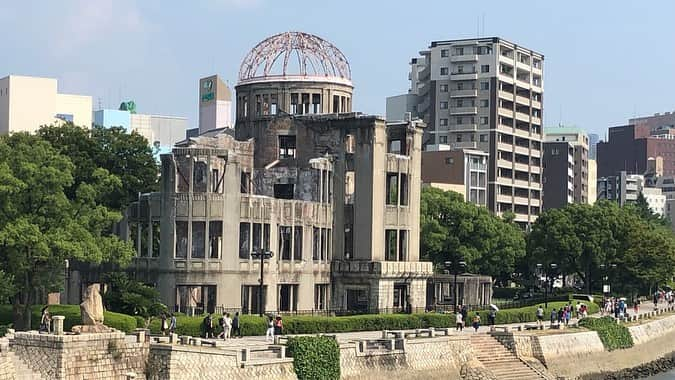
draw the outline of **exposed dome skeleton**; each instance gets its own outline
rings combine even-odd
[[[270,37],[262,41],[251,50],[242,62],[239,73],[239,83],[243,83],[262,79],[283,78],[289,79],[298,77],[307,78],[327,79],[339,82],[351,84],[351,73],[349,63],[340,50],[326,40],[311,34],[299,32],[285,32]],[[290,72],[289,64],[292,59],[297,59],[299,72]],[[281,72],[275,72],[274,68],[278,66],[281,62]]]

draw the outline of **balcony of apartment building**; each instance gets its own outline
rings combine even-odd
[[[530,124],[527,122],[519,120],[517,120],[515,126],[515,135],[518,136],[526,138],[529,137],[530,133]]]
[[[499,59],[499,60],[504,62],[513,64],[514,62],[515,55],[515,51],[512,49],[505,46],[500,46]]]
[[[520,137],[516,137],[515,140],[515,150],[514,148],[515,153],[525,155],[530,155],[529,146],[529,140],[525,138]]]
[[[423,81],[427,81],[430,77],[430,65],[426,65],[422,70],[418,71],[418,81],[423,82]]]
[[[530,121],[530,107],[528,106],[520,105],[516,105],[516,120],[527,123],[531,122]]]
[[[528,205],[529,203],[529,189],[527,188],[515,187],[514,190],[514,202],[515,204]]]
[[[463,89],[461,90],[457,89],[450,92],[450,97],[453,98],[478,97],[478,90],[476,89]]]
[[[530,167],[529,166],[529,155],[517,154],[516,153],[515,158],[514,168],[517,170],[525,171],[529,171]]]
[[[474,69],[470,70],[458,70],[451,72],[451,77],[450,75],[451,80],[459,81],[460,80],[477,80],[478,78],[478,72]]]
[[[516,103],[527,106],[531,105],[530,104],[531,98],[531,94],[529,90],[519,86],[517,86],[516,89],[516,95],[515,99]]]
[[[533,74],[535,74],[542,75],[543,63],[541,59],[534,57],[532,57],[532,63],[531,70]]]
[[[516,186],[525,187],[529,187],[530,185],[529,178],[530,180],[530,175],[528,171],[524,171],[516,170],[515,172],[514,179],[514,183]]]
[[[509,151],[498,150],[497,158],[497,166],[509,169],[513,169],[513,152]]]
[[[530,71],[531,65],[531,57],[528,55],[521,52],[517,52],[516,68],[521,69],[521,70]]]
[[[464,48],[463,51],[459,52],[455,52],[451,55],[450,60],[452,62],[474,62],[478,61],[479,57],[476,53],[474,49],[470,48]]]
[[[470,105],[470,103],[467,105],[461,106],[460,107],[458,103],[456,107],[450,107],[449,114],[453,116],[462,115],[476,115],[478,112],[478,108],[474,106]]]
[[[509,126],[507,127],[512,128],[514,116],[515,116],[512,107],[513,103],[512,102],[500,99],[499,102],[500,103],[498,109],[498,115],[500,118],[507,118],[499,123],[502,125]],[[508,106],[511,105],[511,107]]]
[[[543,84],[541,75],[532,75],[532,79],[531,83],[532,87],[541,91]]]
[[[531,75],[529,71],[523,70],[519,68],[517,69],[516,70],[516,79],[517,83],[522,84],[523,84],[529,87],[531,83]]]
[[[498,149],[502,151],[511,152],[513,151],[513,136],[509,135],[510,134],[499,133],[499,138],[497,146]]]

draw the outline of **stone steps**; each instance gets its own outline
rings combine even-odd
[[[471,344],[478,360],[500,380],[536,380],[547,379],[541,375],[519,359],[516,355],[507,349],[496,339],[488,335],[475,335],[471,337]]]

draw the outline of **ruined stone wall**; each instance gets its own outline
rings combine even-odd
[[[12,348],[15,354],[32,370],[40,374],[44,379],[112,379],[127,380],[127,373],[135,373],[138,379],[144,379],[145,367],[148,351],[148,344],[144,342],[137,342],[135,336],[130,336],[128,341],[122,332],[95,334],[71,335],[55,335],[39,334],[35,332],[16,332]]]
[[[270,359],[262,360],[254,364],[250,363],[243,363],[239,360],[237,351],[231,351],[215,348],[206,347],[153,344],[150,349],[150,353],[147,370],[148,380],[212,380],[226,379],[241,380],[257,379],[264,380],[293,380],[297,379],[293,369],[292,359]]]

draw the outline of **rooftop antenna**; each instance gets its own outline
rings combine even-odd
[[[482,31],[481,35],[484,36],[485,36],[485,13],[482,13]]]
[[[477,33],[476,38],[479,38],[480,36],[480,18],[481,17],[477,16],[477,25],[476,23]]]

